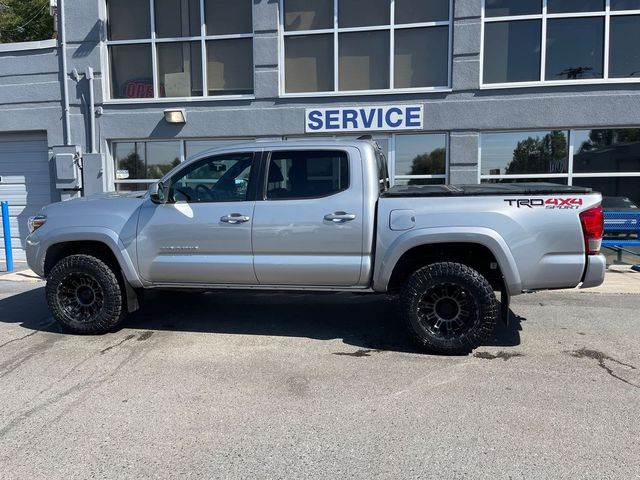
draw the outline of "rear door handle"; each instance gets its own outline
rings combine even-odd
[[[221,222],[232,224],[244,223],[249,221],[251,217],[243,215],[239,213],[232,213],[226,216],[222,216],[220,219]]]
[[[342,223],[356,219],[356,215],[341,211],[338,211],[333,213],[325,215],[323,220],[330,221],[337,223]]]

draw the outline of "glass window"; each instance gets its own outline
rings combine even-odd
[[[274,152],[271,157],[267,178],[267,199],[296,199],[313,198],[332,195],[348,188],[349,184],[349,170],[347,153],[338,151],[303,151],[293,152]]]
[[[115,180],[142,179],[146,178],[146,152],[144,143],[126,142],[113,144],[113,155],[115,163]]]
[[[429,175],[446,175],[446,157],[447,139],[446,134],[405,134],[395,136],[395,176],[402,176]],[[401,184],[400,179],[396,179],[396,184]]]
[[[108,0],[107,7],[107,11],[108,19],[107,23],[108,35],[109,40],[119,40],[142,39],[150,38],[151,34],[151,28],[149,2],[133,2],[129,0]]]
[[[640,77],[640,50],[637,45],[640,45],[640,16],[636,15],[627,15],[623,16],[612,16],[610,20],[610,47],[609,70],[609,76],[613,78],[636,77]]]
[[[179,141],[156,141],[156,142],[146,142],[146,176],[140,178],[155,179],[159,179],[180,163],[181,153],[181,145]]]
[[[603,53],[604,19],[600,17],[589,18],[549,19],[547,25],[546,62],[546,80],[571,80],[589,78],[603,78]]]
[[[448,84],[448,27],[435,27],[431,28],[415,28],[398,30],[395,33],[394,74],[395,72],[394,84],[396,88],[411,88],[444,85]]]
[[[172,201],[194,203],[229,202],[246,201],[253,158],[253,153],[235,153],[217,156],[195,163],[178,172],[176,176],[172,178],[169,197]]]
[[[179,141],[161,141],[157,142],[118,142],[113,144],[112,150],[115,166],[115,179],[118,190],[141,190],[140,186],[163,176],[180,163],[181,153],[181,145]],[[148,180],[149,182],[129,183],[135,180]]]
[[[450,0],[283,0],[285,75],[284,93],[331,92],[354,92],[359,91],[422,88],[427,89],[446,88],[449,84],[450,40]],[[434,26],[434,22],[444,22]]]
[[[164,43],[158,44],[158,66],[160,89],[160,96],[168,97],[202,96],[202,75],[201,46],[200,42],[182,42],[180,43]]]
[[[326,35],[295,36],[285,38],[285,59],[286,93],[333,91],[334,87],[334,69],[333,65],[334,53],[333,35]]]
[[[640,10],[640,0],[610,0],[610,9],[614,11],[621,10]]]
[[[200,7],[200,0],[155,0],[155,28],[157,37],[169,37],[200,36],[201,32]]]
[[[235,0],[231,2],[227,0],[205,0],[205,18],[207,35],[245,34],[253,32],[252,9],[252,0]]]
[[[640,177],[594,177],[590,178],[574,178],[573,185],[591,188],[595,191],[602,193],[603,197],[603,204],[607,209],[607,205],[614,205],[617,207],[611,208],[617,210],[621,208],[616,205],[625,204],[640,205]]]
[[[640,128],[632,129],[581,130],[574,131],[574,173],[603,173],[640,172]]]
[[[449,0],[433,0],[429,1],[419,0],[395,0],[395,24],[404,24],[424,22],[444,21],[448,21],[449,15]]]
[[[501,22],[489,23],[485,25],[485,38],[483,76],[484,83],[493,83],[538,81],[540,77],[540,52],[541,20],[526,20],[522,21]]]
[[[120,99],[207,97],[227,95],[251,95],[254,88],[253,61],[252,0],[239,0],[232,2],[216,0],[164,0],[125,2],[121,0],[107,0],[109,36],[107,42],[110,62],[111,98]],[[203,85],[203,72],[206,67],[207,85]],[[204,19],[201,14],[202,4],[205,10]],[[205,34],[202,29],[203,19],[205,24]],[[157,85],[152,84],[157,77]]]
[[[151,46],[144,44],[139,44],[135,45],[125,45],[111,46],[109,50],[111,77],[111,98],[154,98],[154,93],[153,78],[151,58]]]
[[[382,25],[388,25],[390,22],[390,0],[339,0],[338,5],[338,23],[340,27],[358,27]]]
[[[550,183],[560,185],[568,185],[568,178],[539,178],[534,177],[530,178],[520,178],[516,179],[512,178],[494,179],[482,179],[481,183],[485,184],[490,183]]]
[[[333,28],[334,21],[333,10],[333,0],[284,0],[284,25],[286,31],[325,29]]]
[[[542,11],[542,0],[485,0],[485,15],[488,17],[495,17],[521,15],[536,14],[540,14]]]
[[[208,95],[251,94],[253,91],[253,43],[251,38],[241,39],[215,40],[207,42],[207,59]]]
[[[489,175],[558,174],[564,174],[568,172],[568,131],[537,132],[529,132],[483,133],[481,137],[481,175]]]
[[[389,89],[389,65],[390,61],[389,50],[389,31],[372,31],[370,32],[363,32],[343,33],[339,35],[339,91],[357,90]]]
[[[547,0],[547,5],[548,13],[582,12],[603,11],[605,4],[605,0]]]
[[[186,158],[190,158],[207,150],[215,148],[219,148],[230,145],[251,141],[252,139],[248,138],[246,139],[236,139],[214,140],[189,140],[185,142]]]

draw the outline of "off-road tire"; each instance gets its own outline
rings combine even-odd
[[[82,334],[102,334],[113,330],[124,318],[127,312],[122,285],[119,278],[109,266],[101,260],[90,255],[79,254],[66,257],[59,261],[53,268],[47,278],[46,291],[47,302],[54,317],[63,328],[71,333]]]
[[[431,264],[420,269],[411,275],[402,288],[400,299],[403,320],[411,337],[422,350],[431,353],[457,355],[468,353],[477,347],[493,333],[499,314],[499,306],[493,290],[487,280],[474,269],[459,263],[444,262]],[[438,304],[446,313],[437,312]],[[443,320],[440,314],[447,318],[452,316],[451,320]],[[448,298],[449,305],[441,304]]]

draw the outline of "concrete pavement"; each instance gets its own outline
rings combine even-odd
[[[130,318],[120,331],[103,336],[83,337],[62,334],[51,321],[44,302],[42,283],[0,281],[0,456],[3,479],[168,478],[448,478],[553,478],[634,479],[640,471],[640,315],[640,295],[568,292],[527,295],[514,298],[511,327],[500,326],[492,340],[468,357],[425,356],[414,351],[396,322],[394,302],[384,297],[340,295],[208,294],[151,294],[142,310]]]

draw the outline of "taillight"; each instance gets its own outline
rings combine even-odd
[[[597,206],[580,213],[580,218],[584,236],[586,251],[588,255],[598,254],[600,252],[604,230],[604,218],[603,211],[601,206]]]

